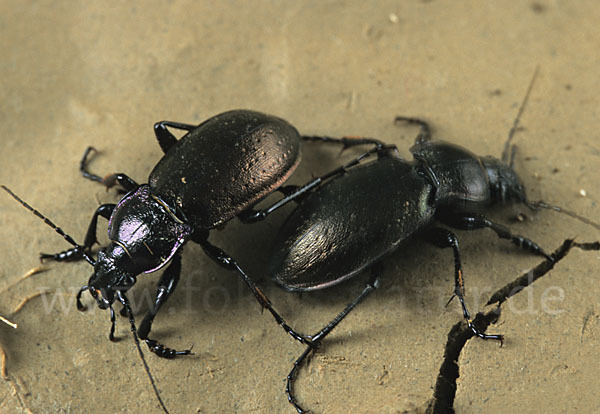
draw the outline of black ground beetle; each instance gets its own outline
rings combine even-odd
[[[304,197],[283,225],[275,239],[273,252],[270,256],[270,272],[275,281],[287,291],[307,291],[321,289],[337,284],[369,268],[375,271],[362,293],[322,330],[310,337],[312,342],[298,359],[289,375],[286,390],[290,402],[300,412],[304,412],[294,397],[292,386],[299,366],[324,338],[359,302],[378,286],[377,269],[374,265],[385,255],[395,250],[412,236],[421,235],[440,248],[452,248],[454,253],[455,279],[454,296],[458,297],[464,317],[473,333],[480,338],[502,340],[502,336],[485,334],[474,325],[464,300],[463,274],[457,236],[447,229],[435,226],[436,222],[464,230],[490,228],[501,238],[509,240],[521,248],[554,261],[553,257],[547,253],[536,243],[524,237],[512,234],[506,227],[487,218],[483,212],[493,205],[514,202],[522,203],[533,209],[548,208],[564,212],[594,226],[599,226],[573,213],[542,202],[533,203],[527,200],[524,186],[513,168],[515,149],[510,143],[535,78],[534,75],[504,150],[501,160],[491,156],[480,157],[461,147],[447,142],[431,140],[429,125],[421,119],[397,117],[395,122],[407,122],[421,126],[414,146],[410,150],[415,160],[409,161],[400,158],[395,146],[379,146],[367,152],[352,162],[326,175],[331,180],[315,179],[322,185]],[[378,160],[357,166],[359,160],[371,154],[377,154]]]
[[[190,240],[200,244],[209,257],[222,266],[239,274],[263,308],[267,308],[283,329],[298,341],[311,345],[310,340],[292,330],[272,307],[270,301],[230,256],[207,240],[210,230],[236,217],[248,223],[262,220],[272,212],[317,186],[318,181],[302,187],[282,186],[300,162],[300,140],[341,144],[344,149],[357,145],[370,144],[383,147],[378,140],[367,138],[335,138],[320,136],[300,136],[297,130],[283,119],[248,110],[234,110],[217,115],[196,126],[168,121],[155,123],[154,129],[159,145],[165,154],[151,172],[147,184],[139,184],[123,173],[111,174],[103,178],[87,171],[88,156],[95,149],[88,147],[80,163],[80,170],[84,177],[109,187],[118,184],[127,192],[117,204],[102,204],[94,213],[82,245],[3,185],[3,189],[24,206],[42,219],[74,247],[58,254],[41,254],[41,258],[62,261],[84,259],[95,268],[87,284],[81,288],[77,296],[77,308],[82,311],[81,295],[88,290],[101,308],[110,310],[111,324],[109,339],[114,340],[116,317],[112,306],[116,299],[123,305],[122,314],[129,317],[132,332],[148,374],[152,378],[139,347],[138,336],[145,341],[151,351],[164,358],[191,354],[191,349],[177,351],[148,338],[155,315],[176,288],[181,272],[181,249]],[[135,283],[137,275],[156,271],[169,264],[159,281],[155,301],[137,330],[126,293]],[[101,248],[96,259],[91,256],[91,248],[96,242],[97,217],[108,219],[109,246]],[[253,206],[275,191],[281,191],[286,197],[266,209],[254,210]],[[167,128],[187,131],[179,141]],[[166,410],[155,387],[155,392],[162,406]]]
[[[49,220],[18,197],[6,187],[1,186],[18,201],[52,227],[75,247],[56,254],[41,254],[40,258],[61,261],[85,259],[95,268],[87,284],[81,288],[77,296],[77,306],[80,311],[85,309],[80,300],[83,292],[89,291],[102,309],[110,309],[112,323],[109,338],[114,341],[115,317],[112,305],[116,299],[127,307],[128,301],[124,293],[135,284],[137,274],[155,272],[168,264],[159,282],[155,301],[137,330],[140,338],[145,340],[151,351],[162,357],[169,358],[190,354],[190,350],[176,351],[148,338],[155,315],[175,289],[180,278],[182,246],[190,240],[200,244],[209,257],[222,266],[239,274],[263,307],[268,309],[283,328],[296,339],[305,342],[304,338],[292,330],[272,307],[269,300],[229,255],[208,241],[209,230],[220,226],[235,217],[247,223],[260,221],[281,206],[312,189],[317,183],[299,188],[295,186],[282,186],[296,168],[300,160],[300,140],[339,143],[345,148],[366,144],[382,145],[378,140],[367,138],[341,138],[301,136],[295,128],[283,119],[249,110],[233,110],[214,116],[197,126],[168,121],[156,122],[154,129],[159,145],[165,154],[149,175],[148,184],[139,184],[123,173],[111,174],[103,178],[87,171],[88,156],[95,148],[87,148],[80,163],[80,171],[84,177],[111,187],[117,183],[127,192],[117,204],[102,204],[93,215],[82,246],[77,243]],[[108,229],[110,245],[99,250],[97,259],[91,258],[90,249],[97,242],[96,231],[99,216],[109,220]],[[253,210],[253,206],[276,190],[287,196],[267,209]],[[167,128],[188,131],[179,141]]]

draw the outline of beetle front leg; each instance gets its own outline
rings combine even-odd
[[[426,234],[426,239],[438,247],[443,248],[451,247],[453,249],[455,265],[455,283],[454,294],[450,300],[456,296],[459,300],[462,308],[463,314],[473,334],[483,339],[492,339],[500,341],[502,344],[503,339],[503,335],[492,335],[481,332],[472,322],[471,316],[464,299],[465,294],[463,274],[459,248],[458,239],[455,234],[443,228],[431,228]]]
[[[116,205],[114,204],[103,204],[95,211],[88,227],[83,246],[83,251],[88,251],[97,241],[96,235],[97,229],[97,222],[99,216],[109,219]],[[59,253],[53,254],[40,253],[40,260],[48,259],[58,261],[71,261],[80,260],[82,257],[82,251],[78,246]]]
[[[509,229],[505,226],[494,222],[480,214],[445,213],[438,214],[438,218],[444,223],[455,228],[466,230],[473,230],[485,228],[490,228],[501,238],[509,240],[514,244],[521,248],[530,252],[544,257],[549,260],[554,261],[554,258],[543,250],[537,243],[528,238],[518,235],[512,234]]]
[[[191,354],[191,349],[179,351],[166,347],[158,342],[148,338],[152,325],[154,319],[158,311],[175,289],[179,281],[181,270],[181,256],[178,252],[173,258],[172,261],[159,280],[157,292],[155,301],[141,323],[138,329],[139,338],[145,341],[148,346],[150,351],[163,358],[172,359],[178,356]]]

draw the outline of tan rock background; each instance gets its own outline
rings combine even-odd
[[[434,134],[480,153],[499,155],[536,65],[540,72],[515,140],[519,149],[516,167],[534,199],[543,199],[600,220],[599,127],[600,10],[593,1],[384,1],[370,2],[318,1],[197,1],[93,2],[8,0],[0,3],[0,179],[80,241],[97,204],[116,200],[115,194],[81,178],[77,170],[82,151],[91,144],[102,151],[90,167],[100,174],[122,170],[142,183],[162,154],[152,132],[153,123],[162,119],[194,123],[231,108],[249,108],[280,115],[306,134],[365,135],[395,143],[407,157],[416,130],[392,125],[394,115],[420,116],[432,122]],[[48,265],[49,270],[12,286],[27,270],[38,265],[38,252],[54,252],[69,247],[51,230],[4,194],[0,196],[0,313],[20,324],[16,331],[0,323],[0,344],[7,354],[8,381],[0,381],[0,412],[160,411],[124,320],[118,322],[119,343],[108,342],[109,314],[93,308],[84,314],[49,302],[52,298],[73,305],[73,292],[87,281],[91,270],[86,263]],[[443,308],[452,290],[452,254],[416,241],[387,259],[381,287],[335,331],[300,376],[296,387],[299,401],[316,412],[400,412],[424,409],[432,396],[449,329],[461,319],[457,303]],[[600,406],[597,351],[600,344],[599,253],[573,250],[554,270],[504,305],[501,320],[488,331],[506,334],[505,346],[470,339],[462,353],[455,407],[458,412],[513,412],[599,411]],[[154,325],[155,337],[179,349],[194,344],[195,356],[170,362],[145,354],[170,412],[293,412],[284,393],[284,378],[302,348],[284,335],[236,278],[209,261],[198,246],[187,246],[180,287]],[[316,332],[362,288],[364,277],[329,290],[299,297],[276,288],[264,273],[268,247],[286,212],[260,225],[246,226],[233,222],[210,239],[233,254],[258,281],[284,315],[301,331]],[[473,310],[483,310],[489,294],[540,262],[486,231],[460,233],[469,303]],[[497,211],[492,216],[553,251],[566,237],[597,241],[600,231],[549,211],[533,215],[519,206]],[[301,183],[355,155],[309,144],[294,183]],[[63,295],[33,299],[18,314],[9,315],[24,297],[46,289]],[[135,289],[138,302],[145,288],[153,292],[158,275],[142,275]],[[521,224],[509,220],[521,210],[532,219]]]

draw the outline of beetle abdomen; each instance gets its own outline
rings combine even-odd
[[[167,152],[150,174],[149,183],[153,193],[173,203],[183,212],[193,228],[210,229],[231,219],[280,186],[293,172],[300,160],[300,136],[293,126],[279,118],[248,110],[234,110],[212,117],[184,136]]]
[[[303,290],[320,289],[340,282],[360,272],[385,254],[393,250],[409,236],[428,224],[433,217],[434,209],[429,203],[432,187],[410,164],[395,157],[389,157],[352,169],[345,175],[328,183],[305,199],[285,222],[275,241],[275,251],[271,256],[270,271],[274,280],[288,290]]]

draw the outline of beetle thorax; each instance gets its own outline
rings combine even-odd
[[[150,193],[148,185],[142,185],[137,189],[127,194],[115,208],[109,222],[108,234],[113,249],[106,253],[118,262],[117,266],[134,275],[144,272],[149,272],[157,270],[166,264],[178,250],[189,238],[191,234],[190,226],[177,217],[166,202]]]
[[[414,146],[411,150],[422,171],[431,181],[435,188],[435,204],[444,205],[463,210],[476,210],[490,204],[490,189],[488,177],[479,157],[467,150],[454,144],[441,141],[425,141]]]

